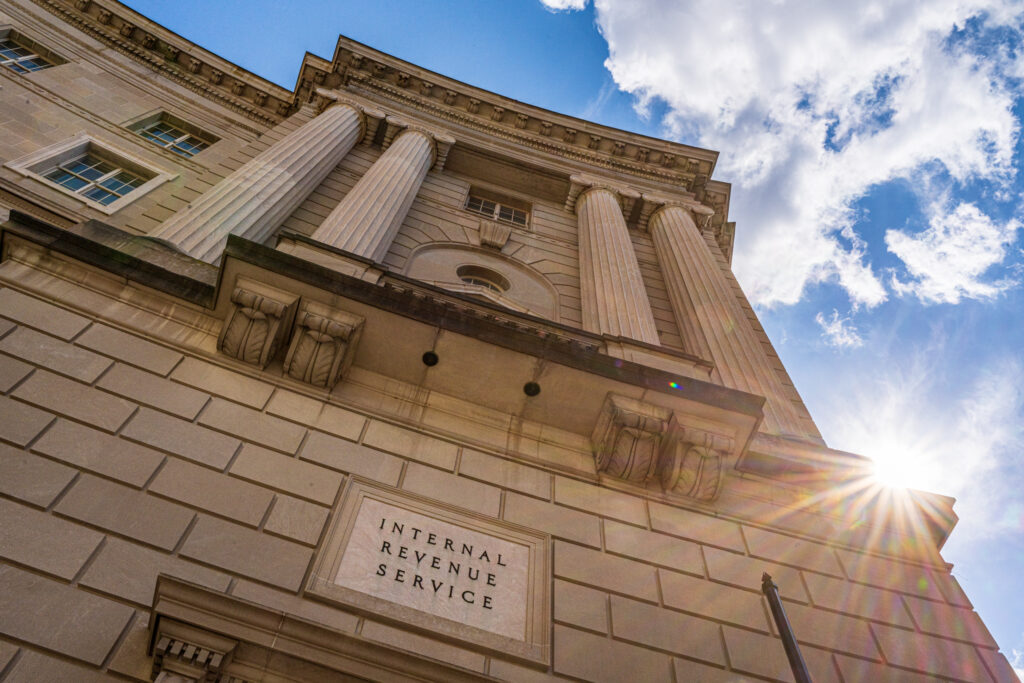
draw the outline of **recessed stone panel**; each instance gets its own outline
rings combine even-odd
[[[434,500],[353,477],[346,490],[339,516],[334,520],[323,551],[315,564],[309,592],[323,599],[379,617],[461,640],[467,644],[536,662],[549,662],[550,587],[549,536]]]

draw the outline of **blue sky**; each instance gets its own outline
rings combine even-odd
[[[1021,228],[1024,6],[997,0],[876,0],[868,4],[801,1],[621,0],[416,1],[412,0],[200,3],[129,0],[128,4],[185,37],[284,87],[293,88],[303,50],[330,57],[339,33],[419,65],[526,102],[620,128],[720,150],[716,178],[733,183],[731,219],[738,221],[734,268],[830,446],[875,457],[881,471],[907,485],[955,496],[961,521],[943,552],[1012,664],[1024,669],[1024,358],[1024,232]]]

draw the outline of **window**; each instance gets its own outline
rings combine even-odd
[[[138,131],[141,136],[161,146],[185,157],[193,156],[208,146],[207,142],[165,121],[160,121]]]
[[[40,70],[56,65],[64,61],[33,41],[10,29],[0,29],[0,66],[22,74]]]
[[[159,168],[105,143],[101,143],[82,133],[74,138],[39,150],[19,159],[5,163],[7,167],[25,176],[34,178],[107,214],[113,213],[176,175]]]
[[[482,193],[474,189],[468,196],[465,208],[468,210],[496,220],[524,227],[528,225],[529,212],[525,204],[514,200],[500,198],[493,196],[489,198]]]
[[[182,157],[192,157],[216,142],[218,138],[182,120],[160,110],[123,124],[129,129],[149,141]]]
[[[143,185],[148,179],[117,166],[113,163],[100,159],[90,151],[73,159],[59,164],[48,171],[42,172],[43,177],[77,194],[106,206]]]
[[[480,266],[470,265],[465,265],[457,268],[456,273],[462,282],[467,284],[481,286],[497,294],[501,294],[508,290],[511,285],[507,278],[492,270]]]

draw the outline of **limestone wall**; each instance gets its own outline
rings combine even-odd
[[[45,277],[28,277],[8,261],[0,273],[27,281],[53,301],[9,287],[0,289],[0,585],[0,668],[10,681],[102,679],[104,673],[149,681],[151,661],[145,654],[147,618],[157,574],[163,572],[337,629],[503,680],[545,680],[567,677],[589,680],[790,680],[786,660],[758,588],[762,571],[773,573],[815,681],[912,680],[1013,681],[1011,670],[957,584],[941,564],[930,566],[871,555],[774,529],[769,520],[749,521],[727,501],[702,511],[596,485],[596,477],[566,471],[572,449],[547,447],[547,467],[511,446],[470,447],[452,431],[469,427],[450,416],[446,438],[424,425],[381,418],[388,411],[369,400],[326,396],[275,374],[229,365],[199,351],[194,344],[172,345],[166,339],[202,338],[127,305],[107,303],[101,320],[79,306],[100,303],[96,293]],[[553,558],[553,665],[547,673],[314,601],[305,595],[309,572],[347,476],[356,475],[485,515],[551,533]],[[124,330],[133,327],[153,330],[150,340]]]

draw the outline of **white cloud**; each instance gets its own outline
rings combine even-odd
[[[619,87],[636,95],[640,110],[658,97],[669,105],[664,123],[670,136],[722,151],[716,177],[735,182],[731,213],[743,230],[734,265],[755,304],[797,303],[809,283],[836,282],[847,291],[854,305],[874,306],[887,298],[885,287],[870,265],[864,245],[847,239],[856,218],[851,207],[875,185],[897,178],[919,178],[943,171],[954,181],[982,178],[1003,185],[1013,177],[1012,159],[1019,129],[1012,113],[1013,88],[997,75],[1021,68],[1004,50],[982,61],[956,42],[948,40],[953,28],[988,12],[987,22],[1020,22],[1022,7],[1007,0],[876,0],[866,3],[778,2],[742,1],[729,4],[708,0],[595,0],[597,21],[611,52],[606,64]]]
[[[988,269],[1004,260],[1020,226],[1018,221],[1012,220],[1004,224],[997,224],[972,204],[961,203],[950,213],[941,213],[932,217],[927,229],[917,234],[896,230],[888,230],[884,238],[888,248],[904,262],[911,279],[904,282],[894,275],[892,280],[893,288],[899,293],[910,293],[927,303],[959,303],[962,298],[990,299],[1017,283],[1012,278],[989,282],[982,279]]]
[[[821,311],[816,314],[815,320],[822,329],[822,335],[828,345],[838,348],[856,348],[863,345],[863,340],[849,317],[840,317],[838,311],[833,309],[831,317],[827,319]]]
[[[1024,365],[1016,358],[994,359],[976,372],[974,381],[955,396],[946,385],[942,364],[946,348],[941,340],[928,348],[920,349],[897,362],[883,354],[882,362],[889,370],[883,375],[869,380],[859,376],[847,386],[836,387],[835,402],[821,427],[831,435],[830,446],[874,458],[883,472],[896,472],[907,486],[955,496],[960,522],[959,536],[975,540],[1015,532],[1019,527],[1020,491],[1024,484],[1024,470],[1012,466],[1024,444],[1024,390]],[[935,331],[938,339],[945,338],[945,331]]]
[[[583,10],[586,6],[588,0],[541,0],[541,3],[550,10],[559,11],[576,11]]]

